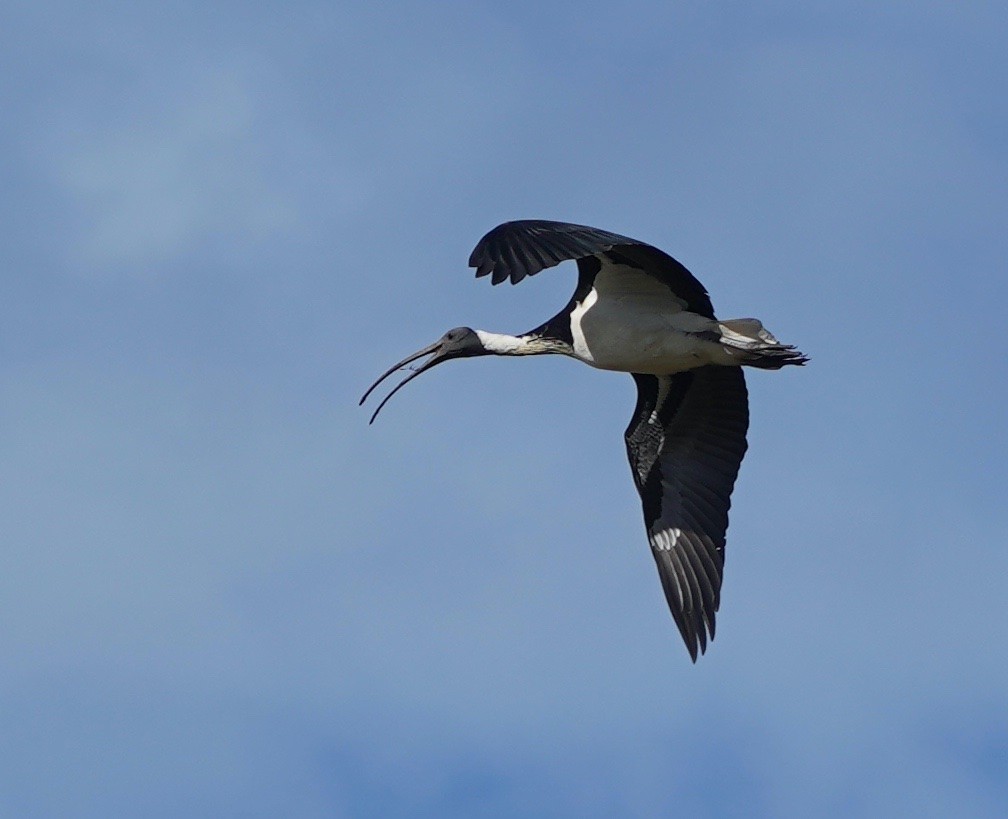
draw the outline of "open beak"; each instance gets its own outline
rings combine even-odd
[[[378,385],[392,374],[414,361],[428,355],[432,356],[429,360],[417,367],[390,392],[380,403],[370,419],[369,424],[373,423],[378,414],[394,394],[410,381],[437,364],[455,357],[449,353],[442,353],[445,343],[444,338],[414,353],[391,367],[378,378],[368,389],[360,400],[361,406]]]

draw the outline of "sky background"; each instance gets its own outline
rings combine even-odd
[[[0,816],[273,816],[338,817],[1007,815],[1008,811],[1008,454],[1005,435],[1008,224],[1008,11],[1003,3],[283,3],[13,3],[2,5],[0,34]],[[483,232],[514,217],[584,222],[655,243],[687,264],[708,288],[720,316],[754,316],[813,358],[808,368],[750,373],[751,443],[734,495],[718,639],[694,667],[662,600],[621,438],[635,400],[631,379],[559,359],[457,361],[411,383],[369,428],[358,396],[391,363],[459,324],[519,333],[563,306],[576,278],[569,264],[511,288],[473,280],[465,259]]]

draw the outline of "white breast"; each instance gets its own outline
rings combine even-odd
[[[684,309],[685,304],[660,282],[636,269],[618,265],[606,265],[597,276],[593,288],[571,313],[571,325],[574,353],[582,361],[602,369],[657,374],[670,374],[714,362],[714,357],[720,350],[719,345],[698,338],[691,334],[717,328],[716,322]]]

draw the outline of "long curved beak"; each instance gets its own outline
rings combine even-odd
[[[414,361],[427,355],[432,355],[432,357],[414,370],[393,389],[381,402],[369,420],[369,424],[372,424],[380,411],[391,398],[396,393],[407,383],[434,366],[453,357],[449,354],[441,354],[445,340],[441,339],[414,353],[391,367],[386,371],[369,387],[360,400],[359,404],[362,405],[377,386],[389,376]]]

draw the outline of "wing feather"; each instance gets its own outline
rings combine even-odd
[[[670,376],[634,375],[638,388],[638,404],[626,434],[627,450],[636,485],[642,498],[646,528],[669,608],[693,661],[715,635],[715,615],[719,607],[730,496],[747,446],[748,400],[742,368],[709,366]]]
[[[505,223],[493,229],[479,241],[469,258],[469,265],[475,268],[477,277],[489,276],[494,285],[510,280],[514,285],[527,277],[567,260],[580,260],[593,256],[606,264],[625,265],[644,272],[662,282],[684,301],[689,310],[713,318],[713,310],[705,288],[681,263],[657,248],[629,237],[588,226],[542,220],[520,220]]]

